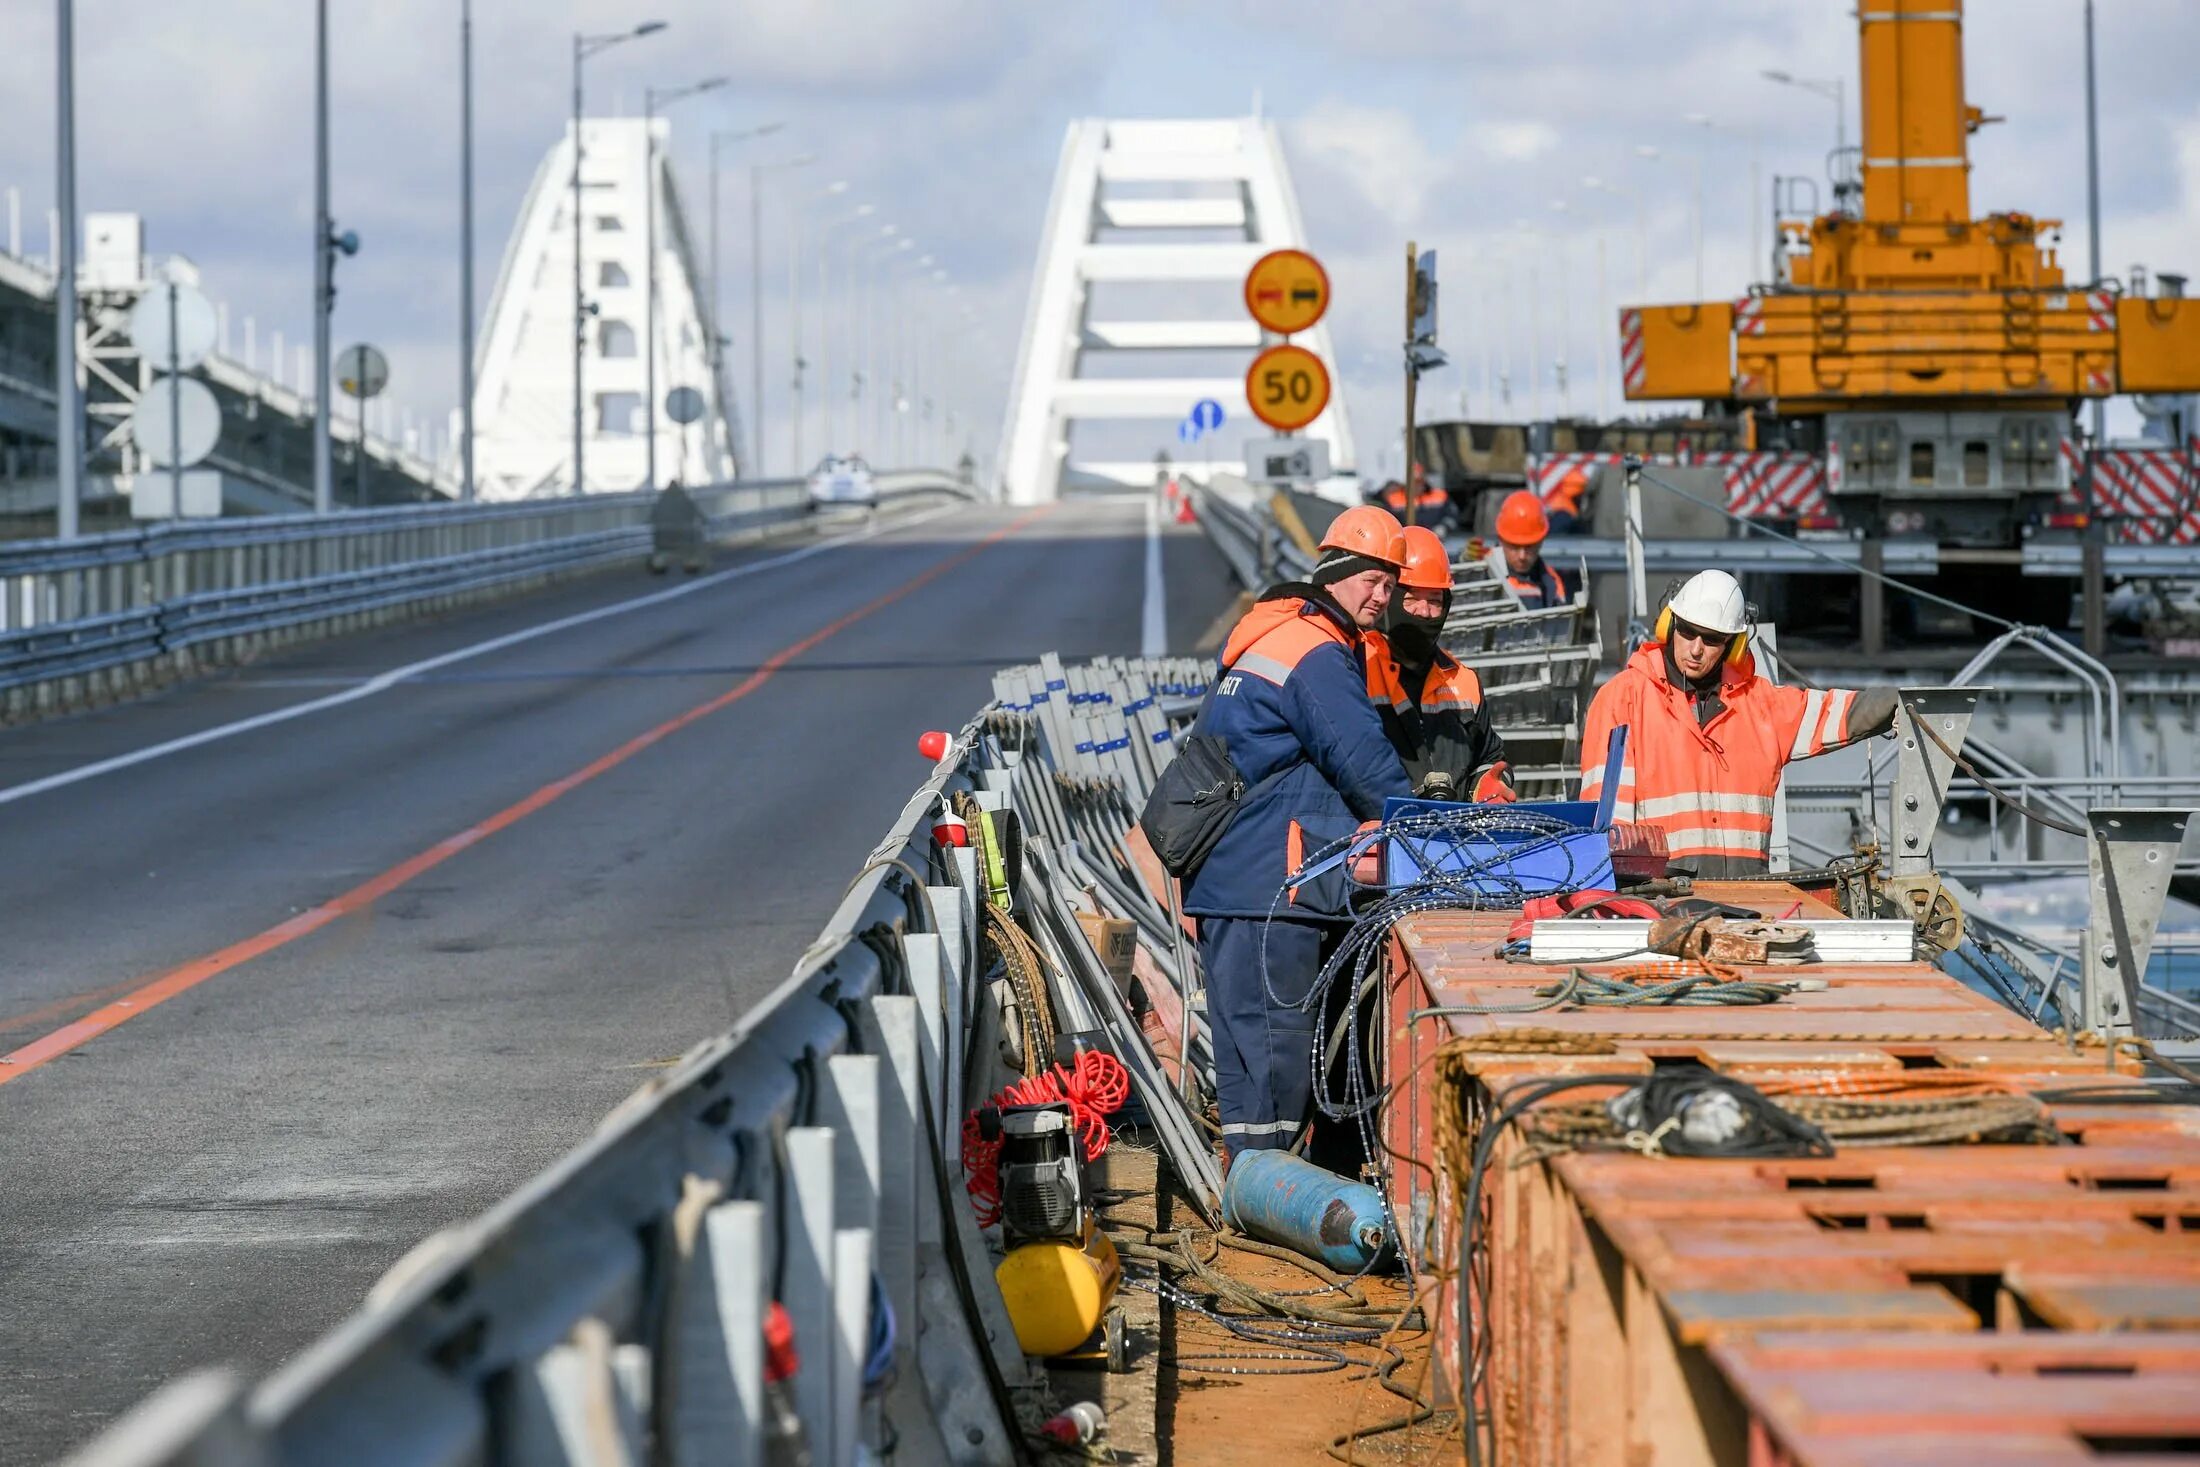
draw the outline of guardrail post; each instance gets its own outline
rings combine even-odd
[[[928,886],[931,909],[936,915],[942,947],[939,965],[940,1002],[939,1099],[938,1118],[943,1152],[951,1167],[959,1166],[964,1086],[963,1057],[968,999],[966,977],[969,967],[962,891],[955,887]]]
[[[950,1112],[945,1093],[946,1057],[948,1049],[945,973],[949,950],[943,936],[935,933],[906,933],[902,940],[910,987],[920,1014],[923,1068],[926,1079],[924,1102],[934,1128],[944,1133]]]
[[[640,1459],[644,1441],[641,1418],[614,1361],[619,1348],[605,1322],[591,1315],[577,1323],[567,1341],[554,1346],[530,1367],[514,1374],[507,1424],[507,1445],[511,1461],[590,1467],[602,1462]]]
[[[828,1461],[834,1467],[854,1467],[859,1443],[859,1417],[869,1336],[873,1235],[869,1227],[840,1228],[834,1233],[833,1286],[834,1325],[831,1412]]]
[[[781,1302],[791,1318],[800,1363],[791,1392],[814,1449],[832,1441],[835,1316],[833,1300],[835,1173],[835,1134],[826,1127],[806,1126],[787,1130],[784,1213],[780,1221],[782,1248]]]
[[[880,1146],[881,1062],[874,1054],[837,1055],[827,1060],[827,1084],[820,1090],[817,1120],[843,1136],[836,1153],[835,1198],[837,1226],[873,1230],[878,1224],[881,1166]]]
[[[921,1019],[916,998],[905,995],[879,995],[858,1011],[858,1032],[863,1046],[880,1060],[876,1246],[881,1280],[898,1322],[897,1355],[907,1359],[917,1326],[916,1259],[919,1203],[924,1191],[917,1161],[917,1147],[927,1144],[917,1118],[923,1104]]]
[[[769,1300],[765,1266],[771,1254],[768,1211],[760,1201],[724,1201],[706,1210],[684,1298],[675,1302],[677,1324],[668,1343],[667,1379],[671,1382],[670,1419],[664,1422],[669,1456],[675,1467],[762,1461],[765,1418],[763,1340],[764,1313]]]

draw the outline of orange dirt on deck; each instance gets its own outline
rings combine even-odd
[[[1167,1310],[1158,1422],[1161,1462],[1196,1467],[1331,1461],[1324,1447],[1350,1430],[1366,1431],[1406,1416],[1412,1404],[1383,1387],[1373,1374],[1385,1353],[1372,1345],[1329,1346],[1355,1363],[1317,1373],[1230,1374],[1228,1370],[1312,1372],[1320,1367],[1313,1361],[1211,1358],[1231,1354],[1298,1354],[1243,1339],[1184,1309]],[[1459,1451],[1449,1411],[1411,1428],[1364,1436],[1346,1455],[1352,1461],[1383,1464],[1450,1461]],[[1233,1255],[1228,1272],[1256,1286],[1278,1292],[1303,1290],[1312,1280],[1289,1266],[1252,1256]],[[1391,1344],[1404,1361],[1392,1374],[1403,1385],[1425,1382],[1428,1354],[1426,1332],[1402,1330]],[[1376,1279],[1364,1285],[1368,1299],[1403,1306],[1409,1297],[1403,1280]]]

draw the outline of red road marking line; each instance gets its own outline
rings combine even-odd
[[[849,627],[918,590],[1055,508],[1051,505],[1026,513],[905,583],[772,654],[753,673],[730,689],[632,738],[606,754],[335,897],[248,938],[181,965],[71,1023],[0,1056],[0,1087],[9,1083],[151,1009],[223,973],[317,931],[340,918],[367,907],[444,862],[545,807],[680,730],[750,695],[789,663]]]

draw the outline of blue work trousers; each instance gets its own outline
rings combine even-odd
[[[1206,980],[1207,1016],[1213,1044],[1218,1105],[1227,1153],[1290,1147],[1307,1125],[1311,1108],[1316,1016],[1292,1005],[1310,993],[1332,941],[1346,933],[1346,926],[1285,920],[1203,917],[1199,919],[1199,948]]]

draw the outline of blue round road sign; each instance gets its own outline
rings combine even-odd
[[[1203,432],[1215,431],[1221,427],[1225,419],[1224,409],[1220,403],[1213,399],[1202,399],[1192,407],[1189,421]]]
[[[1177,432],[1180,441],[1188,444],[1196,442],[1202,434],[1202,430],[1197,422],[1190,417],[1180,422]]]

